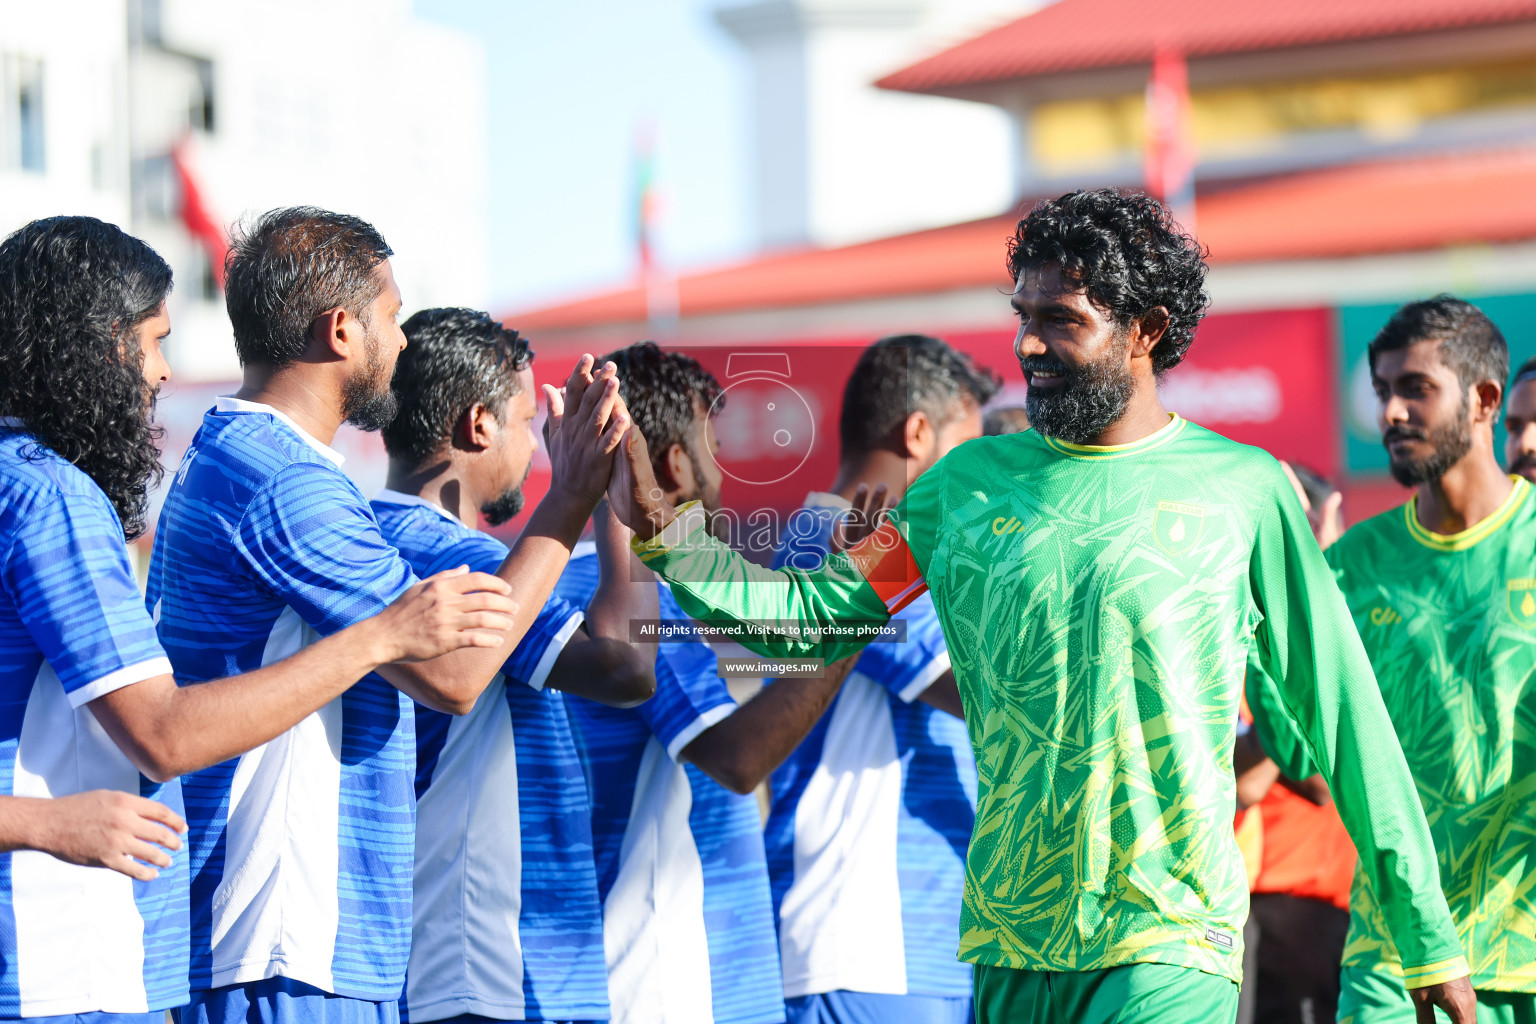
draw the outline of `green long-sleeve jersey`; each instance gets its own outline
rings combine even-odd
[[[1361,642],[1289,484],[1272,457],[1173,416],[1166,427],[1133,444],[1106,448],[1069,445],[1033,432],[973,440],[956,449],[913,483],[886,527],[815,571],[765,571],[708,537],[695,517],[683,516],[635,551],[666,578],[689,615],[770,626],[746,646],[766,656],[841,657],[860,641],[805,639],[805,626],[880,618],[926,584],[944,629],[979,770],[978,808],[968,859],[959,946],[962,960],[1018,968],[1076,972],[1135,962],[1168,962],[1239,980],[1247,880],[1231,827],[1235,801],[1231,753],[1246,657],[1253,648],[1326,778],[1377,892],[1414,988],[1468,973],[1440,887],[1429,830]]]
[[[1418,524],[1414,501],[1356,525],[1327,554],[1376,673],[1384,701],[1405,751],[1437,850],[1439,876],[1479,990],[1536,993],[1536,577],[1536,499],[1528,482],[1517,478],[1507,498],[1495,513],[1458,535],[1436,535]],[[1351,896],[1351,924],[1344,964],[1396,974],[1398,958],[1377,889],[1358,874]]]

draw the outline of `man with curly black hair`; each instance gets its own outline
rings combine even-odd
[[[616,470],[609,496],[646,563],[670,580],[680,605],[692,615],[752,620],[765,630],[746,645],[768,656],[846,656],[864,640],[808,639],[806,627],[885,617],[931,589],[961,695],[980,780],[959,936],[960,957],[975,964],[975,1009],[979,1021],[1172,1022],[1233,1020],[1237,1009],[1247,877],[1233,837],[1233,740],[1247,657],[1253,648],[1330,784],[1401,957],[1421,1022],[1441,1005],[1456,1024],[1470,1024],[1476,1011],[1466,963],[1441,890],[1430,831],[1359,637],[1287,477],[1269,454],[1229,441],[1162,408],[1157,378],[1182,360],[1206,305],[1203,252],[1150,197],[1098,189],[1039,203],[1019,224],[1008,250],[1019,327],[1013,348],[1030,386],[1030,431],[966,442],[915,481],[889,520],[856,547],[813,570],[764,571],[708,537],[693,511],[659,501],[640,453]]]
[[[506,584],[491,576],[451,574],[415,586],[370,617],[283,661],[234,677],[226,665],[202,686],[179,687],[135,577],[124,536],[141,531],[147,485],[156,477],[158,451],[150,417],[154,394],[171,373],[160,348],[171,327],[164,303],[172,285],[170,267],[144,243],[93,217],[57,217],[30,223],[0,243],[0,707],[0,916],[0,1017],[119,1019],[154,1024],[187,999],[188,857],[182,852],[179,775],[225,761],[277,737],[383,663],[434,657],[467,645],[497,646],[514,608]]]

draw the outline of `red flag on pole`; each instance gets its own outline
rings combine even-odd
[[[1195,232],[1194,175],[1196,160],[1186,62],[1182,54],[1169,48],[1159,48],[1155,55],[1146,90],[1146,126],[1145,181],[1147,190],[1171,209],[1175,218],[1187,233]]]
[[[186,143],[182,142],[173,148],[171,155],[180,193],[179,216],[187,230],[202,246],[210,263],[214,278],[220,289],[224,287],[225,261],[228,245],[223,228],[207,209],[200,188],[187,160]]]

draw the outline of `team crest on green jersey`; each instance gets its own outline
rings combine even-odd
[[[1507,586],[1507,606],[1511,616],[1517,624],[1527,629],[1536,628],[1536,579],[1527,578],[1509,580]]]
[[[1153,532],[1158,545],[1169,554],[1181,556],[1192,549],[1200,536],[1206,511],[1204,507],[1169,501],[1159,501],[1153,518]]]

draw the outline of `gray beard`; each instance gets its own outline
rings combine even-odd
[[[1061,388],[1048,392],[1032,386],[1027,392],[1025,406],[1030,425],[1039,433],[1073,444],[1087,444],[1100,435],[1123,415],[1135,390],[1135,382],[1129,367],[1122,360],[1118,351],[1113,358],[1071,371]]]

